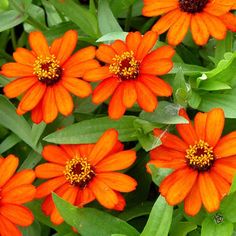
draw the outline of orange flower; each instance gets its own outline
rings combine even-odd
[[[36,174],[37,178],[50,179],[42,184],[37,188],[36,198],[47,197],[42,205],[42,209],[46,215],[51,215],[51,220],[55,225],[64,222],[58,211],[53,203],[51,193],[53,191],[67,201],[74,205],[82,207],[84,205],[92,201],[96,198],[100,204],[109,209],[123,210],[125,205],[125,201],[123,197],[119,192],[129,192],[134,190],[137,184],[135,180],[127,175],[115,171],[127,168],[133,164],[136,158],[136,153],[132,150],[123,151],[123,146],[118,140],[118,134],[116,130],[110,129],[103,134],[96,144],[63,145],[59,146],[51,145],[44,147],[42,155],[49,163],[39,165],[36,169]]]
[[[30,170],[24,170],[14,174],[18,166],[19,162],[18,158],[13,155],[8,155],[5,159],[0,157],[0,235],[3,236],[10,236],[8,235],[20,236],[22,235],[16,225],[23,226],[28,226],[32,224],[34,217],[30,210],[22,205],[23,204],[32,201],[34,198],[36,190],[32,183],[34,181],[35,177],[34,171]]]
[[[206,44],[210,35],[219,40],[224,39],[226,34],[227,28],[235,31],[235,17],[234,15],[228,12],[232,9],[233,4],[235,4],[235,0],[228,0],[224,1],[220,0],[160,0],[144,0],[143,15],[149,17],[162,15],[160,19],[156,23],[153,27],[152,30],[157,32],[161,34],[168,30],[167,38],[169,44],[176,45],[182,42],[189,28],[190,28],[194,40],[196,44],[201,45]],[[234,21],[234,23],[229,21],[230,19]]]
[[[4,91],[7,97],[12,98],[16,97],[23,93],[25,93],[19,104],[17,112],[20,115],[32,110],[31,114],[32,120],[36,123],[40,123],[42,120],[48,123],[52,122],[57,116],[59,112],[66,116],[72,113],[73,107],[73,103],[72,98],[69,92],[80,97],[85,97],[91,94],[92,90],[90,84],[78,78],[83,76],[85,70],[99,67],[99,63],[93,59],[95,56],[95,48],[91,46],[80,50],[72,56],[71,55],[76,46],[78,37],[76,31],[70,30],[65,33],[61,38],[55,39],[50,47],[49,47],[45,38],[41,32],[31,32],[29,36],[29,43],[32,49],[32,51],[22,48],[17,49],[13,56],[17,63],[8,63],[2,66],[2,74],[8,77],[16,77],[18,78],[5,86]]]
[[[98,59],[105,63],[105,66],[85,72],[84,79],[88,81],[98,81],[103,80],[96,88],[93,93],[93,101],[96,105],[108,99],[112,95],[109,105],[108,114],[113,119],[119,119],[125,112],[126,108],[131,108],[136,101],[137,101],[141,108],[148,112],[153,112],[157,105],[157,101],[156,96],[169,96],[172,94],[172,90],[169,84],[155,76],[158,75],[163,75],[170,71],[173,65],[171,59],[175,52],[170,46],[164,46],[150,52],[156,42],[158,37],[157,33],[149,31],[143,36],[138,32],[128,34],[125,41],[117,40],[110,45],[103,44],[99,46],[96,55]]]
[[[163,180],[160,186],[160,192],[166,199],[170,205],[175,205],[184,200],[184,208],[186,213],[192,216],[198,213],[203,203],[208,212],[213,212],[219,209],[221,199],[228,193],[234,176],[236,172],[236,131],[228,134],[220,139],[224,125],[224,113],[222,109],[216,108],[207,113],[197,113],[194,120],[194,125],[190,124],[178,124],[176,127],[181,139],[175,135],[156,129],[154,134],[161,137],[162,145],[156,148],[150,152],[151,158],[150,164],[154,164],[156,167],[171,168],[175,170]],[[179,113],[187,119],[189,119],[183,109]]]

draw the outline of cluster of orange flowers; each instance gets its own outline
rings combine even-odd
[[[182,41],[190,27],[195,42],[199,45],[206,44],[210,35],[218,39],[224,39],[227,29],[236,31],[236,17],[229,11],[236,8],[235,0],[224,1],[220,0],[144,0],[143,16],[155,16],[162,15],[151,31],[147,32],[143,36],[138,32],[129,32],[125,40],[115,40],[111,45],[103,44],[96,48],[92,46],[81,49],[72,55],[77,43],[78,37],[76,31],[70,30],[60,38],[54,40],[50,46],[41,32],[32,32],[29,36],[29,42],[31,49],[18,48],[13,56],[16,62],[8,63],[2,66],[1,74],[7,77],[17,78],[5,86],[4,90],[6,97],[13,98],[23,94],[17,109],[17,114],[22,115],[31,110],[32,121],[38,124],[42,121],[49,123],[55,120],[59,112],[66,116],[72,113],[74,105],[71,94],[83,98],[92,94],[92,101],[96,104],[102,103],[110,97],[108,112],[111,119],[118,119],[137,102],[142,109],[148,112],[154,111],[158,104],[157,97],[162,96],[170,97],[172,93],[172,88],[168,83],[158,77],[168,73],[173,67],[172,58],[175,52],[171,46],[163,46],[153,50],[159,34],[168,30],[167,36],[169,44],[176,45]],[[41,208],[45,214],[50,215],[52,223],[61,224],[63,220],[53,202],[51,192],[54,192],[70,203],[80,207],[96,199],[100,204],[109,209],[123,210],[125,206],[125,200],[120,192],[129,192],[135,190],[137,184],[135,180],[127,175],[116,171],[130,167],[136,161],[136,153],[132,150],[123,150],[123,144],[118,141],[118,131],[109,128],[100,138],[96,144],[60,145],[49,145],[44,147],[42,155],[47,162],[36,167],[35,171],[31,170],[24,170],[15,174],[18,164],[18,158],[12,155],[5,158],[0,158],[0,235],[22,235],[15,225],[26,226],[31,224],[33,220],[33,215],[23,204],[37,198],[45,198]],[[184,110],[180,110],[179,114],[189,120],[189,124],[177,124],[176,128],[181,138],[158,129],[153,130],[156,136],[161,137],[162,145],[154,149],[150,153],[151,160],[148,164],[153,164],[158,167],[171,168],[175,170],[161,182],[159,191],[171,206],[184,201],[184,208],[186,213],[193,216],[198,213],[203,203],[207,211],[212,212],[219,208],[220,201],[229,191],[236,169],[236,131],[221,138],[224,122],[224,112],[220,109],[214,109],[206,113],[196,113],[193,126]],[[36,188],[31,184],[36,177],[48,180]],[[89,82],[100,82],[93,91]]]

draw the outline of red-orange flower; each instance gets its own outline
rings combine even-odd
[[[3,236],[10,236],[8,235],[20,236],[22,235],[16,225],[21,226],[28,226],[32,224],[34,217],[30,210],[22,205],[23,204],[32,201],[34,198],[36,190],[32,183],[34,181],[35,177],[34,171],[30,170],[24,170],[19,172],[15,174],[16,169],[17,169],[19,162],[18,158],[13,155],[9,155],[5,158],[0,158],[0,235]]]
[[[156,22],[152,29],[152,30],[157,32],[161,34],[168,30],[167,37],[168,43],[172,45],[176,45],[182,42],[190,27],[195,44],[202,45],[206,44],[210,36],[220,40],[224,39],[226,34],[227,29],[235,31],[236,18],[233,14],[229,13],[235,3],[235,0],[229,0],[225,1],[219,0],[160,0],[144,0],[143,16],[150,16],[148,17],[162,15],[160,19]]]
[[[100,138],[96,144],[63,145],[59,146],[51,145],[44,147],[42,155],[49,163],[39,165],[36,169],[36,174],[37,178],[50,179],[39,186],[36,193],[36,198],[47,197],[42,205],[42,209],[46,215],[51,215],[51,221],[56,224],[60,224],[63,220],[58,211],[53,203],[51,193],[53,191],[67,201],[74,205],[82,207],[84,205],[96,199],[103,206],[110,209],[123,210],[125,205],[125,201],[123,197],[119,192],[129,192],[134,190],[137,184],[135,180],[127,175],[115,171],[127,168],[133,164],[136,158],[136,153],[132,150],[123,151],[123,146],[118,140],[118,134],[116,130],[110,129],[105,132]]]
[[[68,30],[61,38],[55,39],[50,47],[49,46],[45,38],[41,32],[31,32],[29,36],[29,43],[32,49],[32,51],[22,48],[17,49],[13,56],[17,63],[8,63],[2,66],[2,74],[8,77],[16,77],[18,78],[5,86],[4,91],[6,96],[10,98],[16,97],[23,93],[24,95],[21,100],[18,107],[17,112],[20,115],[32,110],[31,114],[32,120],[36,123],[43,121],[50,123],[56,118],[59,112],[66,116],[72,113],[73,107],[73,103],[72,98],[69,92],[80,97],[85,97],[91,94],[92,90],[90,84],[80,78],[87,69],[97,68],[100,64],[94,59],[95,55],[95,47],[88,47],[80,50],[72,56],[71,55],[76,46],[78,36],[76,31]]]
[[[125,42],[121,40],[116,40],[110,45],[103,44],[99,46],[96,55],[98,59],[105,63],[105,66],[85,72],[84,79],[88,81],[102,81],[96,88],[93,93],[93,102],[99,104],[112,96],[109,105],[108,113],[111,118],[118,119],[124,114],[127,108],[131,108],[137,100],[140,107],[146,111],[153,112],[157,105],[157,100],[156,96],[169,96],[172,94],[172,90],[169,84],[155,76],[158,75],[163,75],[170,71],[173,65],[171,59],[175,52],[170,46],[164,46],[150,52],[156,43],[158,37],[157,33],[151,31],[142,36],[139,32],[132,33],[131,31],[127,36]]]
[[[187,214],[192,216],[198,213],[203,203],[208,212],[214,212],[219,208],[221,199],[228,193],[234,176],[236,172],[236,132],[232,132],[221,138],[222,131],[224,126],[224,113],[222,109],[216,108],[207,113],[197,113],[194,120],[194,125],[190,124],[180,124],[176,125],[177,130],[181,138],[167,132],[164,132],[158,129],[155,130],[155,135],[161,137],[162,145],[151,151],[150,154],[152,159],[149,163],[154,164],[156,167],[171,168],[175,170],[163,180],[160,186],[160,192],[166,199],[170,205],[175,205],[184,200],[184,209]],[[184,110],[179,113],[187,119],[189,119]]]

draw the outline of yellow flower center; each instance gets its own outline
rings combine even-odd
[[[69,161],[67,161],[66,166],[64,172],[65,177],[70,183],[71,184],[80,187],[81,189],[85,188],[95,175],[95,172],[89,162],[88,164],[87,158],[77,157],[76,157]]]
[[[113,62],[109,67],[110,72],[111,72],[118,76],[118,78],[122,81],[127,80],[131,80],[136,79],[139,73],[139,62],[135,59],[133,51],[127,51],[120,55],[116,55],[113,59],[112,58]]]
[[[194,14],[195,13],[202,12],[209,0],[179,0],[179,6],[182,11]]]
[[[194,169],[200,171],[205,171],[210,169],[215,159],[213,151],[213,148],[209,146],[209,144],[201,140],[199,142],[192,146],[191,144],[189,147],[190,148],[186,150],[186,157],[188,165]]]
[[[47,84],[48,85],[52,85],[56,83],[60,78],[62,73],[62,70],[59,64],[59,62],[54,55],[49,56],[51,57],[47,57],[45,58],[41,56],[38,56],[34,64],[34,74],[37,76],[39,81]]]

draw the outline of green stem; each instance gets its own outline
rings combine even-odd
[[[30,24],[31,25],[35,28],[41,31],[43,31],[47,30],[47,27],[34,19],[33,17],[29,16],[26,21],[26,23]]]
[[[124,32],[129,32],[130,26],[130,22],[132,15],[132,4],[128,9],[127,17],[126,17],[124,30],[126,31]]]
[[[138,142],[134,148],[132,148],[132,150],[139,151],[142,147],[140,143]]]

